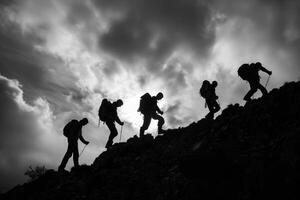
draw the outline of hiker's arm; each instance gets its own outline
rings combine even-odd
[[[125,123],[120,120],[118,115],[116,115],[116,121],[119,125],[123,126],[121,125],[125,125],[123,124]]]
[[[80,130],[79,138],[81,142],[87,145],[89,142],[84,139],[82,135],[82,131]]]
[[[161,110],[156,104],[156,111],[161,114],[163,114],[163,110],[162,112]]]
[[[262,66],[259,66],[259,70],[260,70],[270,75],[272,74],[272,71],[267,70],[267,69]]]

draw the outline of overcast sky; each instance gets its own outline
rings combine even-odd
[[[83,130],[84,137],[90,142],[79,162],[90,164],[103,150],[108,137],[108,129],[101,124],[98,128],[97,110],[103,97],[113,100],[124,99],[124,105],[119,110],[121,120],[126,122],[122,137],[122,142],[136,134],[142,122],[142,116],[136,112],[139,102],[139,97],[146,92],[154,95],[160,91],[164,93],[164,98],[159,105],[165,112],[166,123],[164,128],[173,128],[187,125],[202,118],[208,111],[204,107],[204,100],[197,94],[203,79],[216,80],[220,83],[217,90],[223,108],[232,103],[243,103],[241,100],[249,88],[237,75],[237,69],[241,64],[259,61],[273,73],[268,89],[278,87],[288,81],[297,81],[300,77],[299,61],[300,43],[300,1],[294,0],[224,0],[65,0],[0,0],[0,7],[0,150],[0,191],[6,190],[17,184],[26,181],[24,173],[28,166],[44,165],[48,168],[57,168],[66,150],[67,144],[62,132],[64,125],[73,118],[89,117],[90,122]],[[149,131],[156,137],[156,122],[152,123]],[[262,82],[266,81],[267,75],[261,72]],[[119,135],[114,141],[119,142]],[[73,164],[70,159],[69,167]]]

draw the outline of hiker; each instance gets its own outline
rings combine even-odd
[[[84,143],[86,145],[90,143],[84,139],[82,135],[82,127],[88,124],[88,120],[87,118],[83,118],[83,119],[79,121],[74,119],[71,121],[64,127],[63,132],[64,136],[66,136],[67,137],[68,145],[67,151],[64,156],[60,165],[58,168],[59,171],[64,171],[66,165],[70,157],[73,155],[73,160],[75,169],[79,167],[78,157],[79,159],[78,144],[78,139],[80,139],[82,143]]]
[[[250,91],[245,95],[244,99],[246,102],[250,101],[253,94],[259,89],[262,93],[263,96],[267,94],[268,93],[266,88],[262,85],[260,83],[260,79],[259,72],[260,70],[270,75],[272,74],[272,71],[270,71],[263,67],[261,63],[259,62],[256,63],[246,64],[241,65],[238,70],[238,75],[244,80],[248,81],[248,82],[250,86]]]
[[[140,137],[144,136],[145,129],[146,130],[147,130],[151,122],[151,118],[152,119],[158,120],[158,134],[163,134],[162,125],[163,127],[164,122],[165,122],[163,117],[161,116],[163,113],[163,111],[161,111],[157,104],[157,101],[162,99],[163,97],[163,95],[160,91],[156,96],[152,96],[148,93],[147,93],[142,96],[141,97],[140,102],[140,106],[138,110],[138,112],[140,112],[144,115],[144,119],[143,124],[140,129]]]
[[[109,138],[106,144],[105,148],[107,148],[111,147],[113,143],[113,139],[118,135],[118,132],[115,126],[115,122],[122,126],[124,125],[124,122],[121,121],[118,116],[117,112],[117,108],[122,106],[123,105],[123,101],[120,99],[112,103],[107,100],[108,99],[103,99],[103,100],[99,109],[99,114],[98,112],[99,118],[99,119],[105,123],[106,123],[107,127],[109,128],[110,132]]]
[[[205,118],[209,119],[213,119],[214,118],[214,114],[220,110],[220,106],[217,101],[218,97],[215,92],[215,90],[218,84],[217,81],[213,81],[211,84],[208,80],[204,80],[201,87],[199,92],[201,96],[205,99],[205,108],[207,104],[207,106],[209,110],[209,113],[207,114]]]

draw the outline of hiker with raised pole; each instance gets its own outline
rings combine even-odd
[[[218,102],[217,101],[218,97],[216,94],[215,90],[218,84],[217,81],[213,81],[211,84],[208,80],[204,80],[201,87],[199,92],[201,96],[205,99],[205,107],[207,106],[209,110],[209,112],[206,116],[205,118],[210,119],[214,119],[214,114],[220,110],[220,106]]]
[[[143,124],[140,129],[140,137],[144,136],[145,129],[146,130],[147,130],[151,122],[151,118],[152,119],[158,120],[158,134],[163,134],[164,131],[163,131],[162,127],[164,123],[165,122],[163,117],[161,116],[163,113],[163,111],[161,111],[157,104],[159,99],[160,101],[163,97],[163,95],[160,91],[156,96],[152,96],[148,93],[147,93],[142,96],[141,95],[139,110],[138,108],[138,112],[141,112],[144,116]]]
[[[79,163],[78,158],[79,158],[78,145],[78,139],[80,139],[80,141],[86,145],[90,143],[84,139],[82,135],[82,127],[88,124],[88,120],[87,118],[83,118],[83,119],[79,121],[74,119],[69,122],[64,128],[63,130],[63,134],[67,137],[68,145],[67,151],[64,156],[60,165],[58,168],[58,171],[64,171],[67,163],[70,157],[73,155],[74,168],[78,168],[79,167]]]
[[[238,70],[238,75],[244,80],[248,81],[248,82],[250,86],[250,91],[245,95],[244,100],[248,102],[249,101],[250,101],[253,94],[259,89],[262,93],[263,96],[267,94],[268,93],[266,88],[262,85],[260,84],[260,80],[259,71],[262,71],[268,74],[269,75],[268,80],[269,80],[270,76],[272,73],[272,71],[270,71],[263,67],[261,63],[259,62],[256,63],[246,64],[241,65]],[[266,86],[268,82],[268,81],[267,81]]]
[[[104,122],[106,124],[110,131],[110,134],[107,142],[105,147],[108,148],[110,148],[113,144],[113,140],[118,134],[118,132],[115,126],[115,122],[122,126],[124,125],[124,122],[121,121],[118,116],[117,109],[117,108],[122,106],[123,105],[123,101],[120,99],[112,103],[106,99],[103,99],[99,109],[98,115],[100,120]]]

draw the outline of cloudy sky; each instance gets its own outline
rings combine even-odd
[[[203,79],[216,80],[220,83],[217,91],[223,108],[232,103],[244,103],[240,101],[248,89],[248,85],[237,77],[236,70],[240,64],[259,61],[273,73],[268,89],[278,87],[288,81],[297,81],[300,77],[299,61],[300,41],[300,1],[294,0],[226,0],[55,0],[0,0],[0,6],[0,150],[0,191],[4,191],[19,183],[26,181],[24,173],[28,166],[44,165],[48,168],[57,168],[66,150],[66,140],[62,133],[63,126],[73,118],[89,117],[90,122],[83,130],[85,139],[91,142],[80,159],[81,163],[91,164],[97,155],[103,151],[108,135],[108,129],[102,125],[98,126],[97,111],[102,98],[114,99],[123,98],[124,106],[119,109],[120,118],[126,122],[122,137],[122,142],[136,134],[142,122],[142,116],[137,113],[139,98],[143,93],[148,92],[154,95],[160,90],[165,96],[160,105],[165,112],[166,123],[164,128],[173,128],[187,125],[200,119],[208,113],[198,92]],[[152,123],[149,131],[155,136],[155,123]],[[262,73],[262,82],[266,81],[267,75]],[[120,141],[118,136],[115,141]]]

